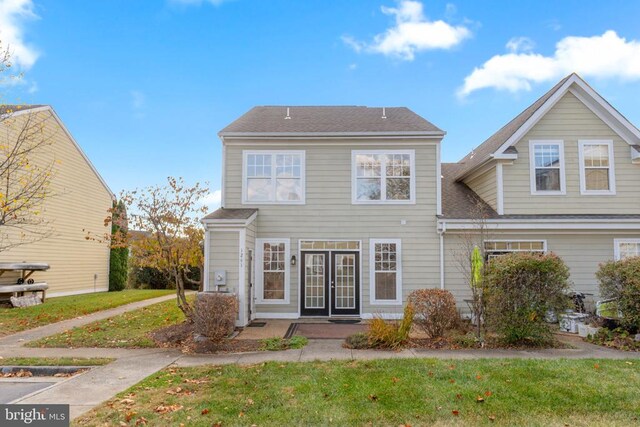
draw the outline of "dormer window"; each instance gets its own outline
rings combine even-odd
[[[305,204],[305,151],[272,151],[263,150],[259,151],[243,151],[243,203],[248,204]]]
[[[530,142],[531,176],[531,193],[534,195],[566,195],[564,163],[564,146],[563,141],[553,140],[536,140]]]
[[[614,166],[613,141],[609,140],[579,140],[579,147],[580,175],[581,194],[586,195],[616,195]]]

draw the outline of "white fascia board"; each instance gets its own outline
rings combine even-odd
[[[640,219],[600,220],[553,219],[539,220],[508,220],[486,220],[483,226],[487,229],[494,230],[640,230]],[[478,228],[478,223],[471,220],[441,220],[438,224],[439,229],[446,227],[446,231],[461,230],[472,230]]]
[[[505,150],[519,141],[569,90],[575,96],[601,119],[629,144],[634,145],[640,143],[640,131],[623,116],[585,82],[578,76],[574,74],[507,140],[500,148],[495,151],[494,155],[502,155]],[[578,90],[571,88],[575,84]]]

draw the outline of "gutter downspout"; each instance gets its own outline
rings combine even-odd
[[[444,258],[444,235],[446,231],[446,223],[442,222],[442,226],[438,231],[439,236],[440,252],[440,287],[443,291],[445,288],[445,273],[444,269],[445,265]]]

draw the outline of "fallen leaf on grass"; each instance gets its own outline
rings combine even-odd
[[[211,411],[207,408],[206,408],[201,411],[201,415],[205,415],[209,413]]]
[[[126,405],[131,405],[135,403],[134,399],[126,398],[121,400],[120,399],[120,403]]]
[[[490,415],[489,414],[488,419],[493,422],[494,420],[495,422],[496,416],[494,415]]]
[[[594,363],[594,369],[600,369],[600,365],[596,363],[595,365]]]
[[[456,398],[459,400],[463,399],[462,398],[462,395],[460,394],[456,394]]]
[[[370,394],[368,397],[369,400],[373,402],[377,401],[378,399],[377,395],[373,394]]]
[[[449,382],[453,384],[454,382],[455,384],[455,380],[453,379],[449,379]]]
[[[477,375],[476,378],[477,380],[481,380],[482,378],[482,376],[481,375]]]
[[[478,403],[482,403],[486,400],[483,397],[479,396],[477,396],[476,401]]]
[[[392,377],[391,381],[394,383],[396,383],[400,381],[400,379],[396,377]]]
[[[452,414],[455,416],[458,416],[459,415],[459,411],[457,410],[452,410]]]
[[[160,414],[164,414],[177,411],[183,408],[183,407],[184,406],[175,404],[176,405],[160,405],[155,408],[155,412]]]
[[[135,425],[137,426],[142,425],[146,425],[147,423],[147,419],[143,417],[139,417],[141,418],[137,419]]]
[[[125,414],[125,420],[128,424],[134,416],[137,415],[136,412],[129,412]]]
[[[490,391],[485,391],[485,395],[486,397],[490,397],[492,394],[492,392]]]

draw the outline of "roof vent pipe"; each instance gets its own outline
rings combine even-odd
[[[382,107],[382,117],[380,118],[384,119],[388,118],[386,116],[386,108],[384,107]]]
[[[291,108],[287,107],[287,111],[285,119],[291,119],[290,114],[290,109]]]

